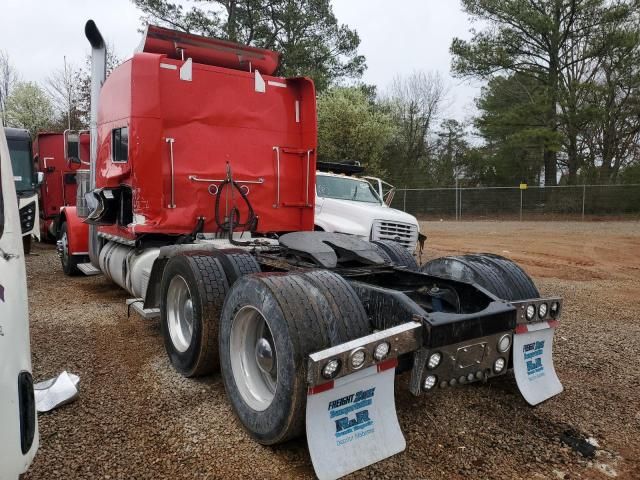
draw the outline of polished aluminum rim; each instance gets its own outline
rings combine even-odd
[[[167,321],[170,337],[173,345],[176,350],[181,353],[185,352],[189,347],[192,342],[194,321],[192,296],[186,281],[182,276],[176,275],[171,280],[167,294]]]
[[[62,248],[62,253],[63,259],[65,266],[68,262],[68,256],[69,258],[68,249],[68,243],[67,232],[65,231],[62,236],[61,240]]]
[[[260,411],[266,410],[274,399],[277,383],[277,354],[271,331],[262,313],[252,306],[245,306],[238,311],[234,317],[231,328],[230,343],[230,354],[232,371],[236,385],[243,399],[253,410]]]

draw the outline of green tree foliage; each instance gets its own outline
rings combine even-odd
[[[501,76],[513,82],[535,87],[531,103],[535,126],[522,124],[522,118],[527,119],[525,95],[508,108],[513,99],[514,88],[496,88],[490,84],[479,104],[480,109],[487,108],[476,122],[488,144],[487,153],[492,155],[499,178],[521,175],[532,176],[522,170],[523,164],[535,164],[536,149],[532,149],[531,139],[543,141],[541,153],[546,185],[555,185],[558,165],[563,175],[563,182],[574,184],[588,179],[603,182],[615,181],[619,169],[637,160],[633,152],[638,143],[638,73],[640,66],[638,59],[640,2],[634,0],[463,0],[464,9],[475,19],[483,21],[484,29],[474,32],[470,42],[455,38],[451,46],[454,73],[460,76],[490,79]],[[511,131],[502,141],[495,131],[506,129]],[[510,168],[506,151],[512,151],[514,165]],[[501,102],[505,108],[496,109]]]
[[[377,108],[371,97],[371,92],[359,87],[336,87],[321,94],[318,99],[318,118],[319,160],[332,162],[357,161],[367,168],[367,173],[378,175],[384,175],[381,164],[385,149],[394,134],[394,129],[391,118],[388,114]]]
[[[365,69],[365,58],[356,51],[361,41],[356,31],[338,22],[331,7],[330,0],[201,0],[189,8],[166,0],[133,0],[136,6],[144,12],[144,23],[155,23],[192,33],[216,37],[277,51],[283,55],[279,73],[284,76],[311,76],[315,81],[317,89],[321,91],[343,79],[360,77]]]
[[[588,63],[602,55],[602,49],[607,47],[606,42],[598,42],[598,31],[608,25],[612,25],[629,13],[625,1],[608,2],[601,0],[462,0],[463,7],[474,19],[482,21],[486,28],[475,32],[470,42],[457,38],[452,41],[453,69],[455,74],[465,77],[491,78],[497,74],[509,75],[520,74],[532,77],[545,89],[541,100],[544,105],[545,127],[548,131],[548,136],[554,136],[561,128],[558,107],[565,93],[562,88],[571,82],[567,74],[574,66]],[[556,184],[557,166],[557,152],[552,144],[547,144],[543,151],[546,185]]]
[[[491,169],[482,169],[483,177],[480,182],[501,185],[509,185],[524,181],[534,184],[539,182],[543,164],[543,154],[545,150],[557,151],[560,147],[561,135],[546,128],[546,88],[536,78],[518,73],[508,77],[495,77],[490,80],[476,103],[480,113],[475,120],[475,126],[485,141],[484,153],[486,163],[490,164]]]
[[[454,185],[457,176],[458,180],[466,176],[466,167],[470,150],[470,146],[467,140],[467,135],[464,125],[458,121],[453,119],[446,119],[441,122],[439,130],[436,134],[436,139],[433,145],[433,151],[430,160],[427,164],[427,175],[430,184],[435,185],[445,186]]]
[[[54,115],[51,103],[45,92],[35,83],[31,82],[21,82],[15,86],[6,101],[6,108],[7,126],[27,129],[33,137],[38,132],[49,128]]]
[[[585,124],[581,137],[586,153],[584,158],[588,180],[600,183],[617,182],[620,171],[640,163],[640,10],[635,10],[634,13],[604,32],[604,38],[608,46],[599,59],[598,66],[586,95],[586,102],[592,115]]]

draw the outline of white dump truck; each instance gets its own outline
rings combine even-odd
[[[414,253],[421,235],[416,217],[405,212],[390,207],[395,191],[393,186],[376,177],[360,177],[355,175],[364,171],[360,165],[318,162],[319,170],[316,175],[315,228],[321,231],[351,234],[368,241],[391,240],[405,247],[410,253]]]

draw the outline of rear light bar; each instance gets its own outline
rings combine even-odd
[[[525,325],[533,323],[542,322],[557,321],[561,315],[562,309],[562,299],[558,297],[551,297],[509,302],[517,309],[517,314],[516,325]],[[534,314],[531,319],[527,314],[527,309],[533,307]]]
[[[382,369],[396,362],[388,362],[403,354],[415,351],[422,345],[422,324],[417,322],[409,322],[404,324],[377,332],[309,355],[307,381],[309,387],[314,387],[331,382],[336,379],[374,365],[380,365]],[[385,342],[389,344],[388,352],[383,358],[375,359],[376,348]],[[331,362],[337,362],[338,368],[333,370],[333,375],[329,378],[323,375],[323,369]],[[364,361],[354,366],[354,352],[359,354],[364,351]]]

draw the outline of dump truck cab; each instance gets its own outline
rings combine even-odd
[[[316,180],[315,226],[318,230],[351,234],[367,240],[391,240],[399,243],[411,253],[415,252],[420,233],[418,220],[412,215],[390,207],[384,200],[383,193],[375,188],[373,183],[382,185],[382,180],[372,177],[365,178],[326,171],[318,171]]]

